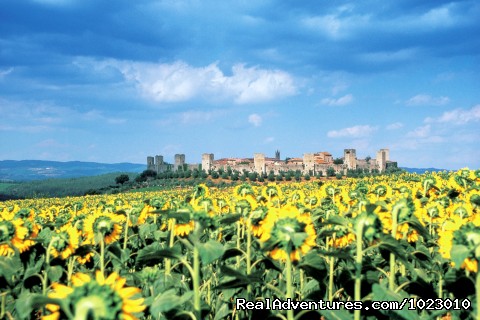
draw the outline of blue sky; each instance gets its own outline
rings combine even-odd
[[[271,157],[278,148],[282,157],[300,157],[307,152],[327,151],[340,158],[345,148],[356,148],[358,157],[375,156],[378,149],[389,148],[391,159],[398,161],[400,166],[454,169],[465,167],[480,169],[480,3],[476,1],[409,0],[389,1],[302,1],[123,0],[2,0],[0,18],[0,160],[42,159],[47,160],[145,163],[148,155],[162,155],[171,163],[175,153],[185,153],[187,162],[200,163],[202,153],[214,153],[216,157],[251,157],[259,151]]]

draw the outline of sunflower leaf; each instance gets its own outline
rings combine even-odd
[[[347,320],[352,319],[352,314],[350,314],[347,310],[341,309],[337,310],[320,310],[319,313],[327,319],[330,320]]]
[[[204,265],[207,265],[214,261],[218,259],[223,255],[225,251],[224,246],[220,243],[216,241],[212,240],[209,240],[209,241],[205,243],[201,243],[197,244],[199,252],[200,257]]]
[[[231,214],[226,217],[219,220],[219,224],[222,225],[228,225],[238,221],[243,216],[240,214]]]
[[[457,268],[457,269],[461,267],[465,259],[470,255],[470,251],[468,247],[463,245],[453,245],[451,251],[451,259],[455,264],[455,268]]]
[[[181,254],[175,248],[168,249],[164,249],[159,243],[154,243],[138,251],[136,262],[136,267],[147,266],[152,266],[158,264],[166,258],[172,258],[177,259],[181,258]]]
[[[54,282],[58,282],[61,277],[63,273],[63,269],[62,266],[58,266],[50,266],[48,269],[48,277],[50,281]]]
[[[177,296],[176,293],[177,289],[171,289],[166,291],[165,291],[156,296],[151,305],[150,310],[152,314],[158,314],[170,311],[180,306],[193,298],[193,291],[188,291],[181,296]]]
[[[236,248],[228,248],[230,249],[226,249],[223,254],[221,260],[223,261],[230,258],[243,255],[243,252],[240,250]]]

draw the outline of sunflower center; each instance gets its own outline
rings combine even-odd
[[[69,241],[69,237],[67,233],[63,231],[63,232],[60,233],[56,235],[52,238],[52,246],[58,251],[63,251],[68,245]]]
[[[460,207],[458,208],[453,212],[457,215],[461,217],[465,217],[469,215],[467,210],[463,207]]]
[[[278,221],[275,228],[274,233],[275,238],[284,246],[285,246],[292,240],[296,233],[303,231],[299,223],[296,219],[290,218],[285,218],[279,221]]]
[[[76,287],[74,292],[71,296],[74,309],[75,316],[74,320],[84,320],[93,319],[112,320],[117,319],[122,309],[123,301],[119,294],[110,287],[105,285],[100,285],[95,281],[91,281],[79,287]]]
[[[93,229],[95,233],[100,233],[104,235],[109,235],[113,230],[114,224],[112,220],[108,217],[99,217],[95,222],[93,226]]]
[[[12,222],[8,221],[1,221],[0,224],[0,242],[6,242],[11,240],[15,233],[15,227]]]

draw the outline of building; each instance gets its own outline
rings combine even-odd
[[[320,172],[325,174],[329,168],[333,168],[337,172],[345,172],[345,170],[351,170],[362,169],[384,171],[390,167],[397,167],[397,163],[390,160],[389,149],[380,149],[377,153],[375,158],[358,159],[356,155],[356,149],[344,149],[343,163],[335,163],[332,155],[327,152],[305,153],[302,158],[287,158],[284,160],[280,160],[280,151],[276,150],[274,158],[267,157],[262,153],[255,153],[253,158],[222,158],[215,161],[213,153],[203,153],[201,164],[186,164],[184,154],[175,154],[173,165],[164,163],[163,156],[147,157],[147,169],[156,171],[158,173],[169,171],[179,171],[186,170],[201,169],[206,171],[222,169],[226,171],[228,168],[239,171],[256,172],[260,174],[267,174],[272,171],[276,174],[280,172],[295,171],[299,170],[304,174],[314,175]]]

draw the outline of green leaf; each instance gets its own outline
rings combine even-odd
[[[181,254],[174,248],[169,249],[165,249],[158,243],[154,243],[138,251],[136,262],[136,267],[151,266],[156,265],[162,261],[166,258],[170,258],[177,259],[181,258]]]
[[[19,259],[17,255],[16,255],[12,257],[8,257],[0,256],[0,276],[2,276],[6,279],[7,283],[11,286],[15,286],[15,278],[16,280],[18,278],[18,274],[22,272],[23,270],[21,262]]]
[[[406,298],[409,296],[404,292],[403,296],[399,293],[393,291],[383,285],[375,283],[372,287],[373,298],[371,299],[374,301],[396,301],[400,303]],[[418,320],[419,318],[418,314],[413,310],[409,310],[409,304],[406,302],[402,310],[398,310],[380,311],[385,314],[391,314],[389,315],[395,314],[399,315],[401,319],[408,320]]]
[[[344,309],[339,309],[341,310],[320,310],[319,313],[324,316],[326,320],[350,320],[353,318],[351,313]]]
[[[412,216],[410,220],[407,221],[407,222],[411,228],[417,231],[424,239],[424,241],[428,241],[431,238],[429,233],[428,231],[415,216]]]
[[[201,244],[197,244],[201,260],[204,265],[207,265],[214,261],[218,259],[223,255],[225,251],[224,246],[220,243],[216,241],[212,240],[209,240],[208,242]]]
[[[226,249],[225,252],[224,252],[221,260],[224,261],[230,258],[243,255],[243,253],[242,251],[237,249],[238,248],[228,248],[230,249]]]
[[[228,304],[225,303],[224,302],[220,308],[216,310],[214,320],[220,320],[225,318],[231,314],[232,312],[229,307]]]
[[[301,259],[301,263],[298,264],[298,267],[304,270],[310,276],[314,278],[321,283],[326,276],[326,263],[324,259],[316,252],[312,251]]]
[[[152,224],[142,224],[141,226],[140,224],[139,230],[138,228],[140,238],[143,239],[152,238],[154,233],[154,232],[158,230],[158,228],[156,225]]]
[[[159,315],[157,314],[170,311],[182,305],[193,298],[193,291],[187,291],[184,295],[180,296],[176,296],[176,289],[170,289],[156,296],[150,308],[151,313],[154,315]]]
[[[62,267],[57,265],[58,266],[50,266],[48,269],[48,278],[53,282],[58,282],[61,277],[63,273],[63,269]]]
[[[23,291],[15,301],[16,320],[17,319],[30,319],[33,308],[31,302],[32,293],[25,291]]]
[[[348,225],[348,220],[343,217],[334,215],[335,216],[330,216],[328,220],[326,220],[322,223],[319,225],[341,225],[347,227]]]
[[[218,285],[215,289],[222,289],[241,288],[239,287],[245,288],[247,285],[255,283],[262,282],[262,277],[261,279],[262,272],[255,273],[248,275],[248,276],[227,266],[221,266],[221,271],[222,277],[226,276],[229,277],[233,277],[234,279],[229,280]]]
[[[222,225],[229,225],[238,221],[243,216],[240,214],[231,214],[226,217],[219,220],[219,224]]]
[[[457,268],[457,269],[461,267],[465,259],[469,257],[470,251],[467,246],[461,245],[453,245],[451,251],[451,259],[455,264],[455,268]]]

